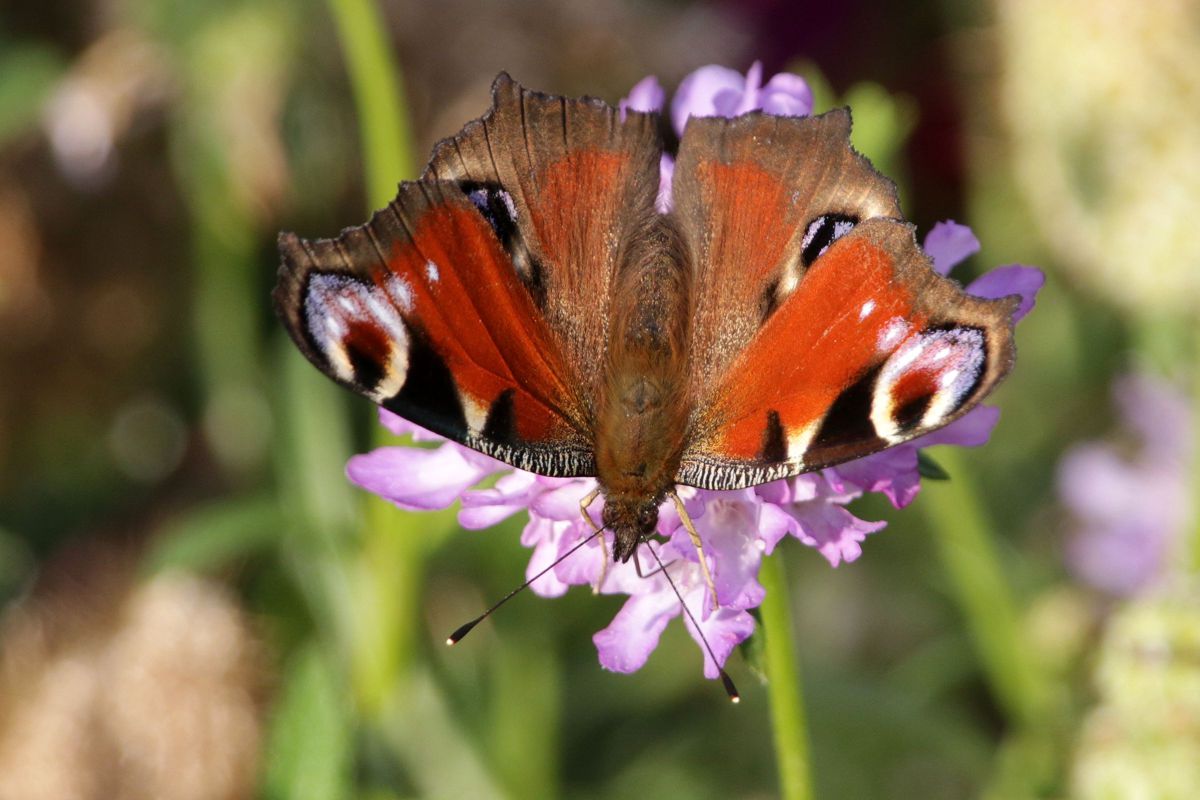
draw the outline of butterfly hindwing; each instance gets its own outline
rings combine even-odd
[[[677,480],[711,490],[740,488],[861,457],[942,426],[969,410],[1002,378],[1012,364],[1012,299],[992,301],[967,296],[954,282],[937,275],[915,240],[912,226],[897,219],[894,188],[849,146],[849,118],[843,111],[812,118],[744,117],[730,122],[715,120],[685,131],[675,185],[677,203],[684,216],[708,219],[707,233],[686,228],[698,282],[719,286],[743,284],[738,290],[716,289],[716,297],[735,296],[723,314],[696,313],[692,359],[703,368],[693,372],[691,428]],[[751,225],[779,225],[774,248],[745,258],[740,276],[721,254],[746,250]],[[766,221],[745,220],[746,193],[751,185],[775,203]],[[781,162],[771,149],[750,146],[764,138],[804,144]],[[688,136],[704,132],[694,147]],[[703,308],[705,295],[698,293],[695,302]]]

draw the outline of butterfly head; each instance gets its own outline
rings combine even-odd
[[[658,520],[658,502],[645,496],[618,496],[610,495],[606,499],[602,515],[604,525],[614,531],[613,559],[618,562],[626,562],[632,556],[638,545],[654,534]]]

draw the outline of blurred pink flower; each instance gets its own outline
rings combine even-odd
[[[1193,422],[1186,397],[1168,382],[1137,373],[1116,380],[1112,391],[1123,424],[1137,442],[1132,452],[1110,443],[1087,442],[1069,449],[1058,467],[1059,497],[1075,517],[1075,531],[1066,544],[1067,565],[1080,580],[1106,593],[1125,596],[1141,593],[1157,585],[1167,574],[1191,513],[1190,474]]]
[[[818,551],[833,566],[858,559],[865,536],[883,529],[885,522],[859,520],[845,506],[865,492],[881,492],[898,508],[909,504],[919,490],[918,449],[936,444],[983,445],[999,417],[997,408],[979,407],[953,423],[920,439],[836,467],[739,491],[719,492],[680,487],[679,492],[704,544],[718,597],[714,611],[696,552],[671,502],[661,506],[657,531],[664,539],[645,543],[670,569],[670,576],[721,664],[755,626],[749,610],[761,604],[765,590],[756,580],[762,559],[787,535]],[[431,450],[387,446],[349,460],[346,472],[353,482],[407,509],[442,508],[461,498],[460,524],[472,529],[488,527],[516,513],[529,513],[520,543],[534,550],[525,573],[531,579],[590,536],[593,530],[579,515],[579,501],[597,486],[593,479],[556,479],[515,470],[452,442]],[[610,625],[593,637],[602,666],[615,672],[633,672],[643,666],[670,620],[682,614],[682,605],[649,553],[637,559],[652,574],[640,578],[633,562],[604,564],[605,548],[595,539],[531,584],[532,591],[547,597],[562,595],[571,585],[591,585],[604,594],[624,594],[629,598]],[[759,108],[773,114],[804,115],[811,111],[812,95],[801,77],[779,74],[762,86],[760,64],[754,64],[746,76],[721,66],[703,67],[684,79],[671,105],[673,123],[680,134],[689,115],[736,115]],[[1013,265],[990,272],[967,288],[981,296],[1022,295],[1021,316],[1031,308],[1043,278],[1039,270]],[[980,247],[969,228],[948,221],[932,228],[924,243],[939,272],[946,273]],[[666,94],[652,76],[638,83],[620,104],[622,110],[655,111],[662,110]],[[438,438],[384,410],[380,421],[395,433],[412,433],[422,440]],[[659,211],[669,210],[672,158],[663,155]],[[506,471],[491,488],[471,490],[485,475]],[[718,678],[718,668],[701,645],[706,677]],[[602,497],[588,511],[595,520],[601,519]],[[700,643],[693,621],[683,615],[688,632]]]

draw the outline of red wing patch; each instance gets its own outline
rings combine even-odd
[[[860,457],[942,426],[968,410],[1001,378],[1011,362],[1010,302],[973,299],[930,269],[906,226],[890,220],[871,220],[842,236],[815,260],[792,295],[770,315],[753,341],[741,351],[695,416],[693,437],[678,475],[679,482],[716,489],[747,486]]]
[[[452,184],[404,184],[396,201],[363,226],[346,230],[337,239],[308,242],[287,235],[280,240],[284,259],[276,300],[290,333],[313,362],[333,378],[420,425],[519,467],[551,474],[585,474],[592,469],[587,421],[567,380],[570,374],[527,289],[481,211]]]

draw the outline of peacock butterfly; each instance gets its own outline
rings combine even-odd
[[[276,309],[298,347],[327,376],[415,423],[518,468],[550,476],[595,476],[605,500],[602,521],[614,532],[613,559],[625,561],[654,530],[661,504],[682,484],[713,490],[738,489],[855,459],[942,427],[974,407],[1003,378],[1013,363],[1012,316],[1017,299],[977,299],[936,273],[899,209],[896,188],[849,145],[850,113],[843,108],[807,118],[750,113],[734,118],[692,118],[679,141],[669,212],[656,211],[662,144],[656,115],[621,111],[593,98],[569,99],[525,90],[503,73],[495,79],[491,111],[437,145],[421,178],[401,184],[396,199],[364,225],[346,229],[335,239],[305,240],[286,232],[279,239],[282,262],[274,295]]]

